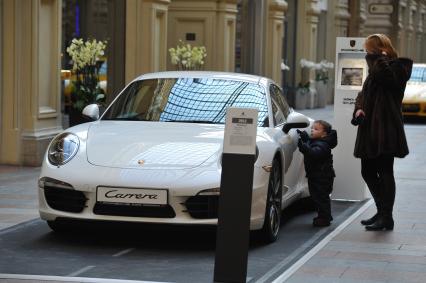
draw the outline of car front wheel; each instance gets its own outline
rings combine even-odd
[[[279,161],[276,159],[274,159],[269,179],[267,199],[266,205],[265,216],[264,224],[261,230],[261,234],[262,240],[266,243],[271,243],[277,240],[280,227],[281,212],[282,190],[282,180],[281,167]]]

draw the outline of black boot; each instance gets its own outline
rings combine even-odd
[[[374,216],[368,219],[363,220],[362,219],[360,223],[365,226],[374,224],[376,221],[378,217],[378,216],[377,212]]]
[[[366,230],[370,231],[374,231],[393,230],[394,226],[394,222],[392,216],[385,216],[379,215],[377,218],[377,219],[373,224],[365,226]]]

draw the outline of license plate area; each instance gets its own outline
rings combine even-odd
[[[101,186],[97,188],[97,202],[112,204],[122,205],[139,206],[163,206],[168,204],[168,190],[164,189],[157,189],[135,188],[104,187]]]

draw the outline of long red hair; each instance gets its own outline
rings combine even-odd
[[[365,42],[365,47],[368,53],[380,54],[384,54],[393,59],[397,58],[398,56],[397,52],[393,46],[390,39],[386,35],[382,34],[373,34],[368,36]]]

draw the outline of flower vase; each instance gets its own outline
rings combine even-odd
[[[327,103],[330,104],[334,104],[334,85],[329,81],[327,84]]]
[[[328,87],[328,83],[322,80],[318,80],[320,81],[316,81],[316,87],[318,98],[318,102],[317,106],[320,108],[323,108],[327,105],[326,104],[328,97],[328,92],[327,94]]]
[[[306,88],[297,88],[295,96],[295,109],[297,109],[302,110],[306,108],[307,100],[307,98],[309,94],[309,90]]]
[[[307,99],[306,108],[311,109],[312,109],[316,108],[317,104],[317,92],[315,88],[311,87],[310,87],[308,92]]]

